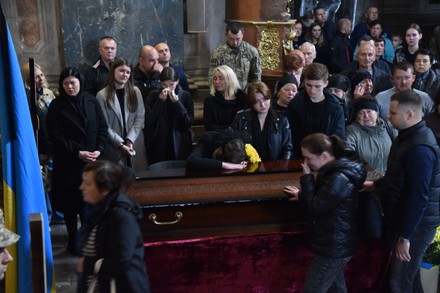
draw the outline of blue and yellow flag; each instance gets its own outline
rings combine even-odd
[[[8,266],[6,277],[6,292],[19,292],[28,293],[32,291],[31,259],[29,217],[29,213],[42,213],[44,222],[44,234],[46,259],[47,283],[48,292],[52,291],[53,265],[52,248],[40,166],[28,103],[15,51],[8,27],[0,4],[0,114],[1,142],[4,197],[5,223],[8,228],[21,236],[17,244],[8,248],[14,259]]]

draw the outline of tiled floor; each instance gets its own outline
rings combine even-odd
[[[67,237],[67,233],[66,228],[64,224],[59,224],[55,225],[51,225],[51,233],[52,245],[54,261],[54,271],[56,283],[56,293],[72,293],[76,292],[77,277],[75,272],[76,265],[79,258],[71,255],[66,252]]]

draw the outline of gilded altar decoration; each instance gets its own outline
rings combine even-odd
[[[287,55],[294,49],[293,45],[293,41],[296,36],[296,32],[292,29],[290,29],[286,34],[286,36],[284,40],[282,41],[283,43],[284,54]]]
[[[276,70],[280,65],[281,61],[279,52],[282,42],[285,37],[285,33],[279,28],[289,28],[289,29],[295,25],[296,20],[282,21],[275,21],[277,22],[269,21],[265,22],[253,21],[248,21],[236,20],[243,24],[256,27],[258,31],[258,42],[257,49],[259,53],[261,61],[262,67],[269,70]]]
[[[282,43],[283,45],[284,55],[288,55],[294,48],[293,47],[293,40],[294,40],[296,36],[296,32],[291,28],[293,27],[289,27],[286,32],[285,35],[285,39],[283,39]],[[282,13],[283,18],[284,16],[284,21],[290,21],[291,16],[293,15],[294,1],[292,0],[287,0],[286,3],[286,12]]]
[[[280,44],[279,33],[277,28],[269,24],[263,27],[258,27],[260,32],[258,48],[259,53],[261,59],[262,67],[266,69],[273,70],[277,69],[280,63],[280,59],[278,51]]]

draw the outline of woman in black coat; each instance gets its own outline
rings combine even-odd
[[[287,160],[292,157],[293,149],[291,139],[291,133],[288,120],[284,115],[271,109],[271,94],[270,90],[264,82],[255,82],[248,85],[248,97],[249,105],[253,105],[251,109],[243,110],[238,112],[232,124],[232,128],[246,133],[253,146],[257,151],[262,161]]]
[[[97,160],[102,153],[108,136],[107,125],[98,102],[95,97],[82,91],[84,80],[77,68],[67,67],[60,73],[59,86],[60,96],[53,100],[48,110],[46,124],[48,135],[48,146],[53,159],[53,165],[51,199],[53,209],[63,213],[69,237],[67,251],[76,255],[77,215],[82,213],[83,202],[79,186],[81,182],[81,175],[83,167],[88,163]]]
[[[88,292],[93,280],[97,279],[96,285],[93,292],[109,292],[112,281],[117,292],[148,293],[150,289],[144,259],[144,246],[142,234],[138,222],[142,217],[141,209],[137,204],[120,192],[125,180],[120,166],[108,161],[96,161],[85,165],[82,183],[80,187],[89,212],[81,231],[84,236],[82,243],[82,255],[77,266],[77,270],[80,275],[78,286],[78,292]]]
[[[165,67],[161,73],[160,78],[162,89],[151,91],[145,102],[145,122],[144,135],[147,152],[147,157],[149,164],[169,160],[185,160],[191,151],[192,145],[192,139],[190,130],[194,117],[194,105],[190,94],[182,89],[178,84],[179,82],[178,75],[172,67]]]
[[[233,70],[228,65],[222,65],[214,68],[210,89],[210,96],[205,98],[204,102],[203,115],[205,127],[205,131],[209,131],[227,129],[231,124],[237,112],[244,109],[248,108],[246,98],[246,94],[240,88],[239,82]]]
[[[300,200],[304,201],[309,210],[311,237],[311,249],[315,254],[307,274],[304,286],[304,292],[327,292],[330,288],[338,292],[347,292],[344,276],[344,266],[356,252],[358,242],[356,218],[358,202],[358,192],[366,178],[366,170],[358,155],[354,153],[345,153],[343,141],[335,135],[329,137],[321,133],[307,135],[301,142],[301,151],[304,158],[303,169],[304,175],[300,178],[301,190],[294,186],[286,186],[284,191],[292,196],[292,200]],[[318,171],[315,179],[311,171]]]

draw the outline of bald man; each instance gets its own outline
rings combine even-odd
[[[149,92],[152,90],[161,88],[161,85],[159,77],[163,67],[159,62],[159,53],[154,47],[149,45],[145,45],[140,49],[138,63],[135,67],[133,71],[134,84],[138,87],[142,94],[144,101],[147,97]]]
[[[315,45],[309,42],[304,42],[299,48],[299,50],[303,52],[305,59],[305,66],[312,64],[316,58],[316,50]]]
[[[387,73],[380,69],[374,64],[375,60],[376,49],[374,45],[369,42],[363,42],[360,46],[356,56],[356,60],[351,63],[348,67],[340,73],[349,77],[358,70],[368,71],[371,74],[373,83],[373,90],[372,94],[375,95],[380,92],[391,88],[392,84],[390,78]]]

